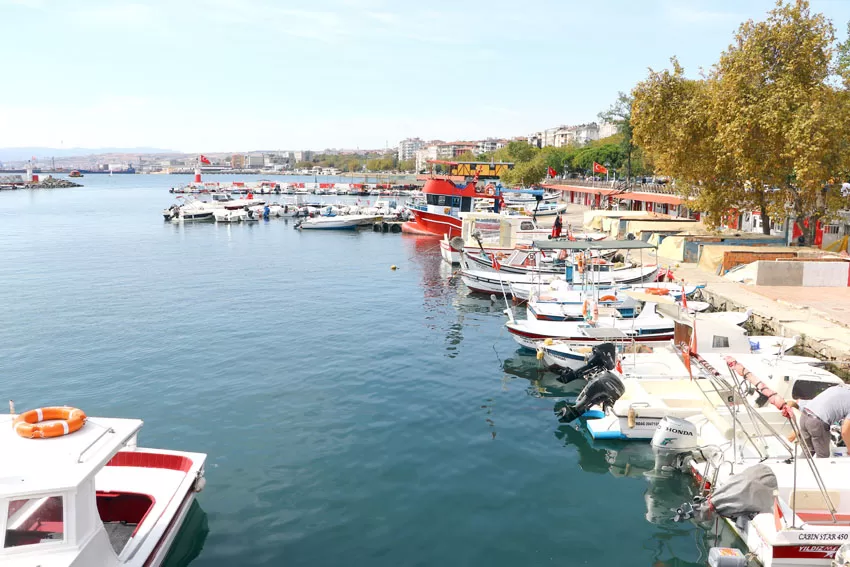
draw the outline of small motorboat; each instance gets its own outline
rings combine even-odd
[[[319,230],[356,230],[361,221],[358,214],[349,216],[329,216],[308,218],[295,224],[295,228],[300,230],[304,229]]]
[[[204,469],[206,454],[137,447],[137,435],[144,422],[137,419],[87,417],[80,409],[65,407],[42,408],[19,414],[0,414],[0,450],[4,456],[0,469],[0,508],[3,512],[3,529],[0,533],[0,564],[9,567],[61,565],[71,567],[159,566],[163,563],[192,506],[196,496],[205,486]]]

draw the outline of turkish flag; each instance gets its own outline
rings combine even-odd
[[[553,178],[556,177],[557,173],[550,165],[548,168],[548,175]]]
[[[200,162],[204,164],[211,164],[210,160],[205,156],[204,155],[200,155]]]
[[[501,265],[498,261],[495,254],[491,254],[492,260],[492,268],[495,270],[500,270],[501,266]]]
[[[606,169],[603,165],[596,163],[598,162],[593,162],[593,172],[596,173],[603,173],[607,174],[608,172],[607,167]]]
[[[798,238],[803,235],[803,231],[800,227],[799,223],[795,222],[793,227],[792,238],[796,240]]]

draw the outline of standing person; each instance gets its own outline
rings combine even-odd
[[[552,238],[557,238],[561,236],[562,228],[563,228],[562,219],[560,213],[556,217],[552,231]]]
[[[813,454],[819,458],[826,458],[830,456],[830,428],[833,423],[841,422],[841,435],[846,446],[850,449],[850,386],[844,385],[837,385],[826,389],[808,403],[802,411],[799,424],[802,440]]]

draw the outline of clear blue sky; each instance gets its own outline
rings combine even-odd
[[[0,0],[0,44],[5,80],[0,102],[0,147],[27,146],[75,147],[154,146],[191,152],[269,149],[378,148],[410,136],[451,140],[521,135],[556,125],[591,121],[622,92],[646,76],[647,67],[664,68],[675,54],[691,75],[715,62],[741,21],[762,18],[773,5],[772,0],[706,1],[670,0],[385,1],[381,0],[137,0]],[[812,0],[812,8],[833,20],[839,37],[844,39],[850,11],[849,0]]]

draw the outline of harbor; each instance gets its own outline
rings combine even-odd
[[[227,194],[244,210],[246,201],[265,199],[253,223],[163,219],[159,210],[176,196],[165,179],[157,176],[100,176],[62,193],[5,194],[0,213],[11,219],[56,218],[44,239],[26,243],[52,265],[78,266],[61,277],[75,280],[100,265],[119,266],[113,275],[62,298],[63,309],[50,296],[36,295],[45,275],[36,265],[19,275],[21,298],[4,316],[9,323],[37,310],[52,309],[55,324],[3,336],[3,356],[19,360],[29,374],[43,376],[62,402],[94,414],[145,419],[144,446],[173,446],[171,430],[181,431],[181,447],[208,454],[200,505],[209,518],[194,564],[225,564],[229,558],[225,536],[250,530],[254,522],[279,522],[278,500],[294,489],[323,504],[308,515],[299,503],[286,511],[292,522],[336,526],[333,537],[338,547],[364,553],[359,535],[376,496],[403,489],[409,507],[389,515],[396,524],[427,510],[435,496],[447,505],[478,486],[461,522],[481,522],[493,512],[485,502],[512,494],[510,507],[546,509],[519,534],[552,553],[566,545],[589,558],[602,551],[603,531],[594,539],[571,540],[569,533],[541,541],[534,533],[580,509],[589,526],[617,510],[632,529],[621,561],[630,561],[641,548],[645,563],[668,560],[697,566],[717,543],[747,549],[728,526],[675,521],[672,510],[700,493],[684,473],[647,476],[656,466],[652,446],[607,439],[584,426],[607,427],[603,418],[560,422],[552,412],[577,399],[580,383],[563,384],[549,367],[574,358],[566,368],[579,369],[599,342],[571,345],[567,336],[541,349],[511,336],[510,316],[519,321],[527,309],[548,325],[602,324],[614,308],[623,315],[625,338],[634,326],[628,317],[629,306],[657,300],[659,314],[635,319],[665,330],[646,345],[670,374],[656,378],[671,383],[688,375],[677,355],[662,353],[675,334],[662,317],[670,301],[659,292],[706,312],[696,318],[706,341],[712,325],[731,326],[751,351],[753,340],[767,350],[781,340],[783,348],[814,350],[840,338],[840,332],[802,333],[788,321],[788,313],[808,312],[806,324],[821,325],[814,310],[764,297],[759,304],[745,286],[656,254],[658,246],[640,239],[617,241],[585,222],[593,210],[570,204],[562,214],[563,240],[551,240],[553,218],[534,218],[535,196],[504,193],[510,199],[530,199],[517,217],[484,210],[460,214],[471,226],[455,239],[401,232],[429,192],[399,201],[398,220],[370,221],[357,230],[318,235],[294,228],[301,218],[261,214],[272,200],[295,199],[294,195],[246,193],[262,181],[238,179],[245,191]],[[512,239],[558,250],[590,251],[587,275],[602,282],[606,246],[617,250],[648,279],[588,295],[546,286],[566,306],[551,312],[532,283],[523,302],[517,274],[498,273],[528,262],[511,256]],[[435,526],[427,533],[444,544],[426,545],[419,528],[394,533],[435,561],[462,548],[459,538],[486,538],[494,563],[525,557],[524,546],[493,547],[490,530],[480,533]],[[260,547],[271,557],[292,551],[311,563],[337,554],[286,529]],[[235,434],[283,411],[298,430],[277,439],[273,453],[264,437],[234,450]],[[500,267],[453,264],[452,247],[474,253],[480,249],[499,258]],[[267,509],[246,525],[231,505],[255,490]],[[99,360],[39,356],[81,341],[99,348]],[[38,385],[21,385],[14,395],[16,405],[35,408],[48,402]],[[318,205],[314,218],[360,196],[309,195]],[[469,275],[487,269],[500,285],[492,291],[479,292],[465,283]],[[169,268],[141,288],[138,269],[152,260]],[[281,325],[304,330],[301,320],[332,320],[294,338],[278,331]],[[566,482],[585,487],[585,495],[567,490],[551,507],[551,488]],[[379,546],[380,535],[364,551],[380,563],[394,554]],[[647,376],[644,363],[623,355],[623,372]],[[50,239],[55,230],[79,244],[60,251]],[[170,377],[165,407],[157,394],[163,373]],[[360,502],[337,486],[357,487],[370,496]],[[164,410],[175,405],[185,410],[163,427]],[[374,358],[398,370],[375,377]],[[203,413],[216,408],[225,417],[206,426]],[[23,242],[13,238],[3,245],[12,259]],[[289,477],[297,470],[316,470],[310,480]],[[787,327],[755,327],[769,316]],[[645,546],[663,535],[672,538],[666,547]],[[250,479],[246,487],[220,492],[238,479]],[[603,504],[590,489],[618,495]],[[64,382],[68,368],[88,381]],[[458,384],[457,364],[473,367]],[[409,390],[417,392],[416,412],[410,414]],[[131,250],[124,245],[129,235],[143,245]],[[322,439],[314,450],[302,451],[309,439]],[[204,325],[230,342],[226,350]],[[398,332],[406,335],[404,351],[395,346]],[[464,457],[451,456],[454,444],[465,447]],[[482,180],[483,204],[493,204]],[[388,475],[380,486],[371,481],[375,474]],[[297,301],[281,301],[280,288]],[[343,310],[332,298],[349,298]],[[361,465],[368,454],[377,468]],[[97,237],[97,252],[84,244]],[[442,454],[439,464],[422,458]],[[241,282],[252,281],[246,295]],[[349,511],[339,519],[339,505]]]
[[[29,0],[8,5],[4,38],[29,54],[10,68],[19,82],[67,89],[9,88],[0,109],[0,278],[6,285],[0,317],[0,369],[6,378],[0,422],[0,567],[194,567],[435,566],[850,567],[850,3],[802,0],[705,5],[657,0],[606,5],[532,1],[529,6],[336,2],[295,6],[261,0],[244,5],[160,6],[150,3],[49,3]],[[593,51],[582,75],[567,72],[562,54]],[[222,82],[222,74],[261,76],[246,86]]]

